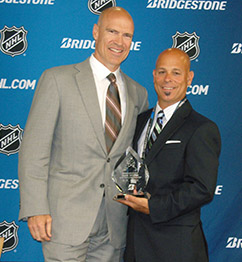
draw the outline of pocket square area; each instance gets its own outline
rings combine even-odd
[[[168,140],[167,139],[166,144],[172,144],[181,143],[181,141],[179,140]]]

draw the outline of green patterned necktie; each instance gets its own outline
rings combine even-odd
[[[152,146],[156,140],[159,134],[161,133],[163,121],[164,114],[163,110],[160,110],[157,115],[157,119],[155,124],[151,135],[148,141],[147,149],[150,150]]]

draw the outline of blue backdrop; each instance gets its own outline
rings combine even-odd
[[[54,66],[81,62],[94,51],[94,43],[91,30],[98,17],[98,12],[106,6],[113,5],[122,6],[130,12],[135,22],[135,33],[130,54],[122,66],[123,71],[148,89],[150,106],[156,103],[156,95],[153,89],[153,79],[152,74],[158,54],[163,50],[172,46],[181,48],[189,54],[192,60],[191,65],[196,74],[192,84],[188,89],[187,95],[194,108],[217,123],[222,137],[222,149],[217,186],[213,202],[202,209],[203,224],[209,247],[210,262],[242,262],[241,192],[242,156],[241,127],[242,49],[242,0],[217,1],[199,0],[76,0],[69,1],[59,0],[0,0],[0,29],[1,33],[0,46],[0,164],[0,235],[5,237],[3,253],[0,261],[43,261],[40,243],[32,240],[25,222],[18,221],[19,201],[19,190],[17,169],[19,149],[26,121],[38,80],[43,70]]]

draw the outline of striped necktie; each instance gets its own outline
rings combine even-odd
[[[107,150],[109,153],[118,135],[121,128],[121,112],[120,99],[118,89],[116,82],[116,78],[114,74],[112,73],[107,76],[108,80],[109,78],[110,84],[108,88],[106,99],[106,111],[105,132],[105,137]]]
[[[159,134],[161,133],[163,121],[164,114],[163,110],[160,110],[157,115],[157,119],[155,124],[151,135],[148,141],[147,149],[150,150],[152,146],[156,140]]]

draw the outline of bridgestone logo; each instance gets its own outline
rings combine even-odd
[[[170,9],[181,9],[200,10],[214,10],[225,11],[226,9],[227,1],[215,1],[197,0],[148,0],[148,3],[147,8],[151,8]]]

